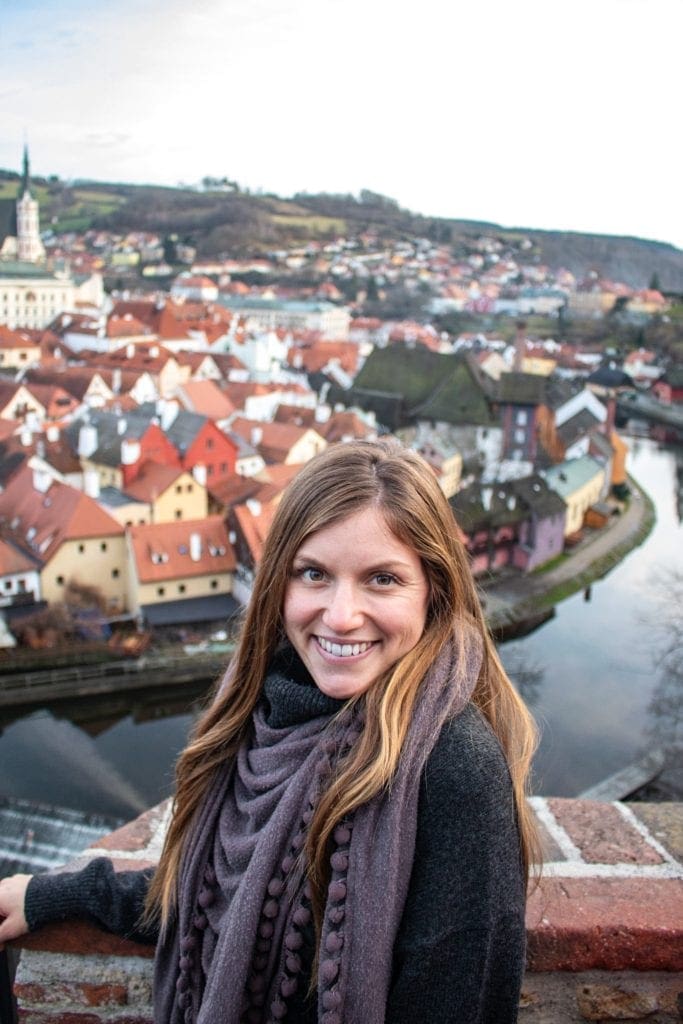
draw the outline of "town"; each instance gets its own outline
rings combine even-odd
[[[455,259],[447,247],[420,237],[382,249],[371,236],[336,240],[249,259],[198,260],[192,246],[176,245],[175,257],[187,265],[172,277],[168,287],[104,290],[103,274],[146,261],[141,282],[168,271],[161,237],[138,233],[121,237],[105,231],[41,235],[26,153],[14,204],[16,229],[0,242],[0,604],[4,646],[54,647],[55,637],[85,640],[127,619],[140,630],[228,621],[246,602],[274,506],[299,467],[327,445],[392,433],[426,457],[452,507],[476,575],[487,578],[505,568],[526,575],[557,561],[591,529],[599,528],[622,510],[629,494],[625,465],[627,446],[614,426],[625,401],[648,400],[656,410],[654,436],[680,436],[683,371],[674,359],[637,346],[617,359],[598,345],[570,343],[530,334],[533,317],[597,321],[618,307],[625,321],[640,325],[670,312],[673,303],[654,287],[640,289],[525,262],[525,239],[507,251],[496,237],[480,236],[466,259]],[[429,294],[422,320],[362,315],[363,303],[396,281],[405,292]],[[448,313],[503,314],[515,330],[452,333],[435,327],[435,316]],[[282,270],[311,270],[320,279],[316,291],[245,283],[239,275],[268,279]]]
[[[439,234],[390,239],[373,230],[271,249],[206,258],[186,237],[98,228],[43,231],[27,153],[15,195],[0,200],[0,694],[26,711],[69,695],[83,709],[100,685],[155,688],[141,716],[161,714],[162,693],[194,677],[206,688],[231,648],[232,627],[249,598],[266,534],[283,490],[307,461],[327,446],[392,434],[426,458],[451,506],[493,630],[533,628],[571,590],[584,589],[649,534],[655,519],[654,502],[627,470],[628,451],[642,437],[673,448],[683,441],[683,372],[680,343],[681,295],[653,279],[641,287],[539,263],[530,239],[483,230],[455,246]],[[609,779],[577,800],[535,796],[530,800],[544,837],[547,876],[530,900],[527,921],[529,955],[521,1009],[524,1021],[564,993],[556,1020],[596,1019],[593,1003],[668,1011],[680,958],[676,948],[680,848],[676,848],[680,803],[620,805]],[[5,870],[43,871],[78,854],[87,860],[103,852],[124,869],[156,863],[169,805],[141,795],[93,744],[57,747],[34,716],[27,723],[31,753],[14,771],[26,775],[32,759],[44,788],[46,758],[57,780],[99,773],[96,807],[115,792],[128,816],[150,810],[105,838],[97,838],[125,819],[56,808],[0,795]],[[120,1020],[121,1008],[149,1021],[151,992],[146,948],[70,922],[23,952],[14,990],[21,1010],[55,1022],[83,1007],[94,1020]],[[656,776],[677,751],[656,727],[644,778]],[[121,710],[111,701],[83,719],[91,737],[117,720]],[[663,679],[652,700],[668,710],[675,676],[662,660]],[[515,679],[526,700],[533,698],[534,665],[526,689]],[[683,507],[679,474],[675,499],[677,524]]]

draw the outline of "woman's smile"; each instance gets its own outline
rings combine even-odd
[[[334,657],[348,658],[357,656],[363,654],[372,647],[372,642],[351,642],[347,640],[334,641],[323,637],[316,637],[317,641],[321,648],[328,654]]]
[[[382,513],[371,506],[308,537],[297,552],[285,595],[284,624],[289,639],[320,689],[330,696],[345,699],[364,692],[418,642],[424,629],[428,601],[429,587],[418,555],[391,532]]]

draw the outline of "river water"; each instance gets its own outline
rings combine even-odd
[[[666,742],[672,703],[680,705],[683,695],[670,692],[670,679],[656,662],[663,642],[654,625],[661,620],[660,604],[666,573],[676,568],[683,573],[683,527],[678,515],[676,461],[683,456],[645,439],[630,439],[629,470],[651,496],[657,508],[657,524],[648,539],[604,579],[592,585],[589,601],[581,593],[559,605],[553,618],[529,636],[504,644],[500,650],[506,667],[522,691],[541,727],[541,741],[534,768],[534,789],[537,793],[572,796],[634,760],[652,745]],[[58,714],[46,708],[21,719],[4,721],[0,735],[0,794],[128,819],[170,793],[174,761],[185,740],[196,709],[197,694],[174,694],[172,703],[160,704],[158,691],[128,700],[127,707],[108,701],[82,703]]]

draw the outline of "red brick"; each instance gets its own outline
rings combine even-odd
[[[18,1007],[18,1017],[20,1024],[103,1024],[103,1018],[97,1014],[89,1013],[66,1012],[57,1008],[53,1011],[45,1010],[35,1010]],[[137,1015],[117,1016],[113,1019],[116,1024],[152,1024],[153,1020],[151,1010],[149,1015]]]
[[[662,858],[624,818],[612,804],[595,801],[553,798],[548,800],[549,806],[560,825],[564,828],[580,851],[584,860],[589,863],[602,863],[607,864],[632,863],[645,865],[662,863]]]
[[[128,1000],[128,993],[125,985],[115,984],[62,983],[55,981],[47,985],[32,983],[15,983],[15,996],[24,1004],[30,1003],[42,1005],[61,1003],[84,1006],[125,1006]]]
[[[683,970],[683,881],[674,879],[550,878],[543,879],[530,898],[527,909],[528,967],[535,972],[559,970],[574,971],[595,969],[616,970]]]
[[[101,1024],[101,1019],[97,1014],[70,1012],[58,1009],[53,1011],[45,1010],[32,1010],[19,1007],[18,1012],[18,1019],[21,1024]]]
[[[150,958],[154,957],[154,946],[136,943],[107,933],[84,921],[71,921],[63,923],[53,923],[41,928],[40,931],[23,936],[11,945],[16,947],[49,952],[78,954],[83,955],[96,954]]]

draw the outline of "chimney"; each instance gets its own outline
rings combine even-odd
[[[602,429],[607,437],[613,432],[615,427],[616,407],[616,397],[614,391],[609,391],[606,404],[607,408],[607,417]]]
[[[514,346],[515,349],[513,367],[513,371],[522,372],[524,358],[526,351],[526,340],[525,333],[527,324],[524,320],[517,323],[517,328]]]
[[[34,469],[33,472],[33,488],[41,493],[45,493],[48,491],[53,480],[52,476],[47,471]]]
[[[258,447],[262,440],[263,436],[263,431],[261,427],[251,427],[251,443],[253,447]]]
[[[202,486],[205,487],[207,482],[207,470],[205,464],[198,463],[193,467],[192,472],[195,481]]]
[[[60,435],[60,430],[56,425],[52,424],[47,427],[46,434],[47,440],[51,443],[55,443],[59,441]]]
[[[196,562],[201,559],[202,549],[201,534],[194,532],[190,536],[190,556],[192,560]]]
[[[100,497],[100,489],[99,474],[94,469],[87,469],[83,475],[83,490],[85,494],[92,498],[97,499]]]
[[[133,359],[135,355],[135,346],[132,342],[126,345],[126,359]]]
[[[125,432],[127,428],[127,422],[125,418],[120,418],[117,423],[117,432],[119,436],[122,436]]]
[[[115,367],[113,371],[112,384],[112,390],[115,394],[119,394],[121,390],[122,384],[122,375],[120,367]]]
[[[30,446],[32,443],[32,434],[31,430],[27,429],[22,429],[20,435],[20,440],[22,445],[26,447]]]
[[[262,509],[262,505],[260,501],[254,498],[250,498],[246,500],[246,504],[252,516],[257,517],[261,515]]]
[[[326,404],[320,404],[316,406],[314,418],[316,423],[324,423],[328,421],[331,415],[331,407]]]
[[[80,428],[78,442],[78,456],[81,458],[88,458],[93,454],[97,447],[98,443],[98,436],[97,427],[92,424],[85,424]]]
[[[140,459],[141,451],[141,447],[139,441],[131,439],[124,439],[121,443],[121,462],[123,466],[130,466],[135,464]]]
[[[162,400],[162,405],[160,411],[160,424],[163,431],[167,431],[171,426],[175,420],[179,412],[179,405],[175,402]]]

